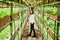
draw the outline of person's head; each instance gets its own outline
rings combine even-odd
[[[32,6],[31,9],[30,14],[34,14],[34,11]]]

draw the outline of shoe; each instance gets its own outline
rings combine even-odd
[[[32,35],[28,35],[26,36],[30,36]]]
[[[33,36],[31,37],[35,37],[37,36]]]

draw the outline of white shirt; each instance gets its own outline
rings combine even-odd
[[[31,23],[35,23],[34,15],[35,16],[34,14],[33,14],[29,16],[29,22]]]

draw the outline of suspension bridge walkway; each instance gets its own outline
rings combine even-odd
[[[26,36],[29,34],[30,30],[30,25],[28,21],[29,13],[29,9],[30,11],[28,3],[25,2],[21,0],[22,3],[18,3],[10,1],[5,1],[7,2],[1,1],[0,2],[0,40],[60,40],[60,1],[58,2],[56,2],[45,4],[40,5],[40,1],[39,1],[34,4],[31,5],[34,5],[35,21],[34,28],[36,33],[36,37],[32,37],[33,35],[33,31],[31,35],[32,36]]]
[[[36,37],[31,37],[33,36],[33,32],[32,31],[32,35],[27,37],[27,35],[28,35],[30,30],[30,26],[28,25],[30,25],[28,21],[26,25],[27,26],[23,29],[22,36],[22,40],[42,40],[42,36],[41,31],[37,25],[35,21],[35,23],[34,28],[36,33]],[[43,39],[46,40],[46,38]]]

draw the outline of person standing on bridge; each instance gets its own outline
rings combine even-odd
[[[30,28],[30,34],[27,36],[31,36],[32,30],[34,34],[32,37],[36,37],[36,34],[34,29],[35,17],[33,7],[31,7],[29,18]]]

